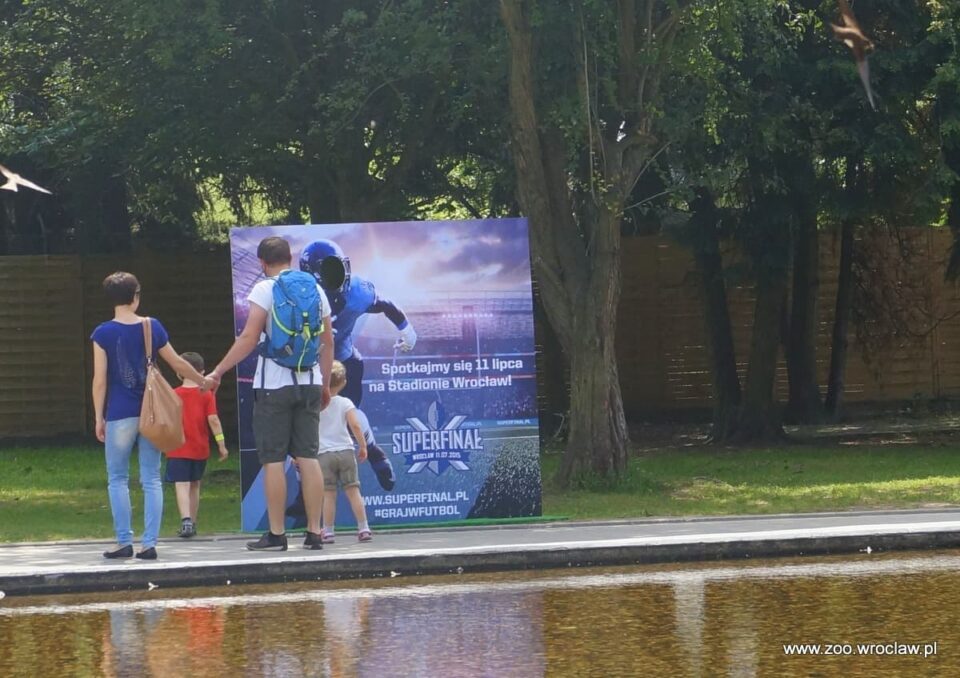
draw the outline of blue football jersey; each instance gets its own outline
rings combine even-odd
[[[347,290],[330,295],[331,311],[334,317],[333,322],[335,349],[335,359],[342,361],[352,357],[354,350],[354,344],[353,333],[357,322],[361,316],[372,311],[377,298],[376,290],[373,283],[354,275]]]

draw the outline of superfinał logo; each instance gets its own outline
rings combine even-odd
[[[463,415],[455,415],[443,424],[434,417],[428,417],[432,427],[415,417],[405,419],[414,430],[394,433],[392,439],[394,452],[403,453],[408,474],[421,473],[425,468],[437,475],[442,474],[449,466],[459,471],[468,471],[471,452],[483,450],[483,442],[479,427],[472,426],[463,427],[467,417]]]

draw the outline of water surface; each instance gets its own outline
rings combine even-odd
[[[960,554],[940,553],[765,561],[420,578],[402,577],[362,582],[143,591],[123,594],[5,599],[0,602],[0,676],[390,676],[898,676],[960,676]],[[819,643],[821,656],[787,655],[784,644]],[[929,656],[890,655],[914,645]],[[829,644],[836,656],[823,656]]]

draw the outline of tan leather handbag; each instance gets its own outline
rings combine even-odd
[[[139,432],[164,453],[172,451],[183,445],[185,440],[182,417],[182,400],[163,376],[153,359],[152,346],[152,326],[149,318],[145,318],[143,322],[144,338],[147,363],[147,371],[144,394],[139,421]]]

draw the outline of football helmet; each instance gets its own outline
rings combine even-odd
[[[324,291],[331,293],[339,292],[349,287],[351,272],[350,261],[338,244],[330,240],[323,239],[313,242],[302,250],[300,257],[300,269],[313,275]]]

